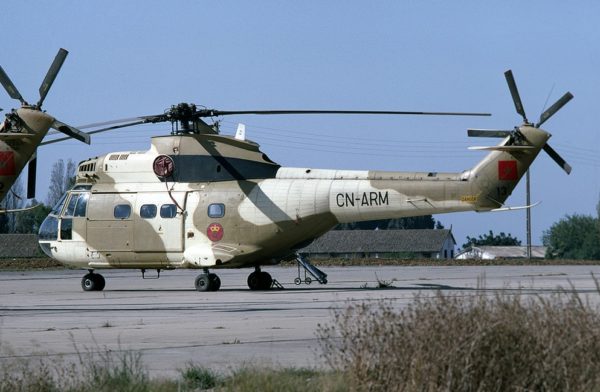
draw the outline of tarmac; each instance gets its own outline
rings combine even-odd
[[[162,271],[160,279],[141,279],[140,271],[120,270],[100,271],[106,279],[106,289],[101,292],[82,292],[80,279],[86,271],[70,270],[0,272],[0,361],[46,358],[76,362],[82,353],[93,351],[120,353],[130,350],[141,353],[143,362],[152,377],[175,375],[189,364],[208,367],[225,373],[242,366],[309,367],[326,367],[316,333],[319,325],[332,323],[332,312],[345,307],[350,303],[383,299],[394,301],[395,306],[402,307],[411,302],[416,294],[432,296],[441,291],[446,295],[494,295],[500,290],[528,295],[548,295],[561,289],[576,290],[595,301],[599,297],[592,273],[600,274],[600,266],[529,266],[339,267],[321,268],[328,276],[329,284],[322,285],[318,283],[294,285],[298,269],[287,267],[264,267],[285,289],[260,292],[248,290],[246,283],[247,276],[252,270],[213,270],[221,277],[222,285],[218,292],[196,292],[193,281],[198,271],[188,270]],[[387,288],[378,288],[378,282],[392,284]]]

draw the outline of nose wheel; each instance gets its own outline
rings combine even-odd
[[[105,286],[105,280],[103,276],[99,274],[94,273],[91,269],[90,272],[83,277],[81,283],[82,289],[85,291],[102,291]]]

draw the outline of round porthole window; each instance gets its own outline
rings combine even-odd
[[[160,155],[154,160],[153,165],[153,170],[155,174],[159,177],[169,177],[173,174],[174,168],[174,163],[171,157],[164,155]]]

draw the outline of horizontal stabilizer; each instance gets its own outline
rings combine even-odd
[[[509,145],[507,146],[472,146],[467,148],[470,150],[478,150],[501,151],[510,152],[519,151],[523,151],[528,150],[536,148],[532,146],[519,146]]]
[[[490,210],[490,212],[495,212],[510,211],[528,209],[533,208],[541,203],[541,201],[530,205],[524,206],[510,207],[503,207]]]

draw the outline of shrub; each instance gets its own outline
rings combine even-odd
[[[336,370],[344,373],[356,390],[383,391],[391,390],[406,391],[449,391],[562,390],[598,390],[600,386],[600,316],[596,309],[582,300],[577,294],[564,291],[549,297],[525,297],[520,294],[500,293],[490,297],[481,294],[464,297],[439,294],[433,297],[417,296],[414,302],[399,311],[391,301],[348,305],[345,309],[335,311],[332,323],[319,326],[318,331],[324,358]]]

